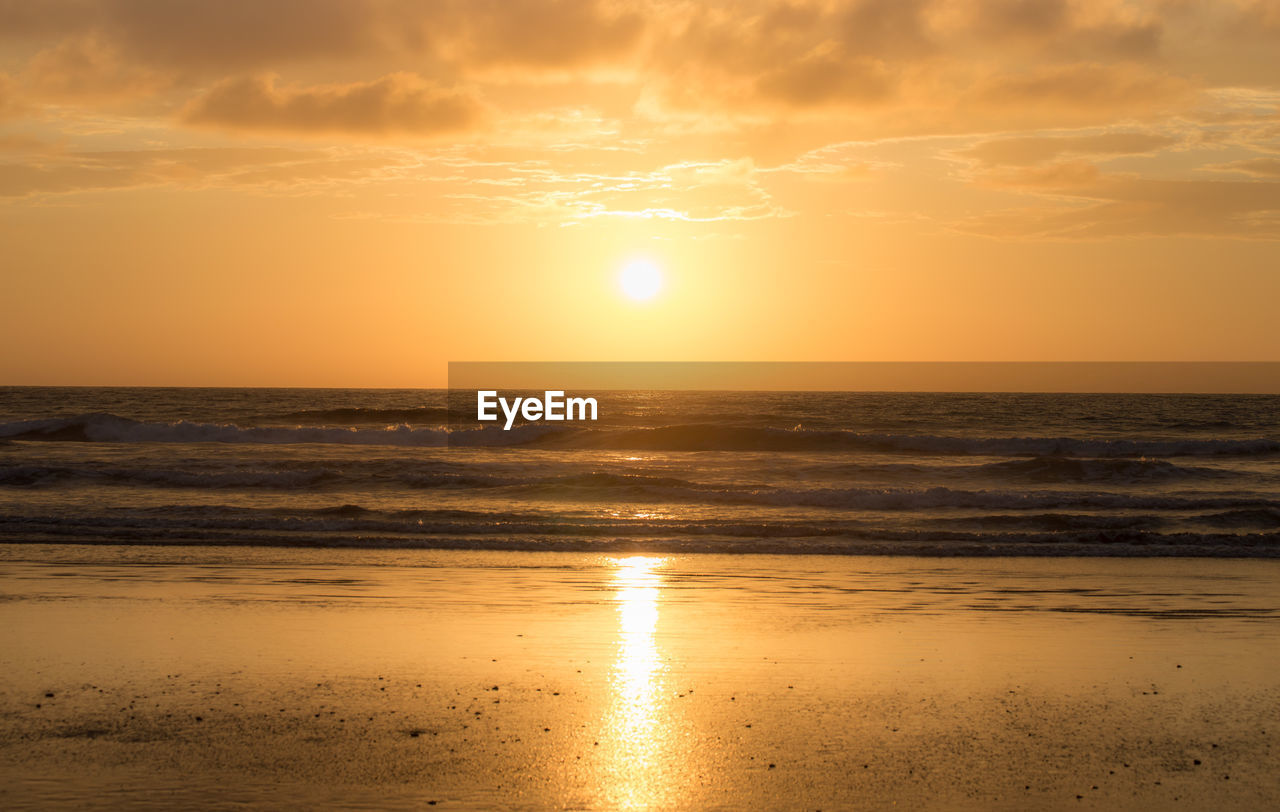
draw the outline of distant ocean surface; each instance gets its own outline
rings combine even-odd
[[[446,391],[103,388],[0,388],[0,541],[14,543],[173,544],[810,554],[1280,557],[1280,396],[848,393],[601,393],[599,422],[481,428],[450,423]]]

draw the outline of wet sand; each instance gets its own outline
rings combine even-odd
[[[11,808],[229,807],[642,808],[1261,808],[1280,804],[1275,743],[1280,724],[1280,562],[1166,559],[935,559],[781,556],[595,556],[586,554],[11,545],[0,550],[0,806]]]

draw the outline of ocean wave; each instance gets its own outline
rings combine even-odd
[[[678,478],[598,473],[538,477],[470,475],[445,473],[425,475],[408,480],[422,488],[502,489],[502,496],[529,498],[555,502],[618,502],[648,504],[697,504],[891,511],[907,511],[949,509],[1012,510],[1224,510],[1280,507],[1280,501],[1258,495],[1205,493],[1185,495],[1043,490],[1022,491],[957,489],[939,486],[924,488],[837,487],[793,488],[767,486],[737,487],[687,481]]]
[[[545,527],[535,530],[495,527],[484,533],[457,533],[442,527],[431,533],[404,532],[405,528],[362,527],[357,534],[342,526],[277,525],[172,520],[155,522],[0,516],[0,543],[54,543],[77,544],[261,546],[380,549],[524,550],[537,551],[832,555],[985,556],[1139,556],[1280,558],[1280,533],[1229,533],[1159,532],[1139,530],[1100,530],[1057,532],[975,532],[932,530],[849,529],[826,535],[812,534],[799,527],[770,536],[717,532],[728,528],[706,528],[711,532],[677,535],[638,528],[639,532],[610,532],[602,527],[579,533],[565,533],[565,528]]]
[[[1196,517],[1196,521],[1203,524],[1219,527],[1236,528],[1280,528],[1280,507],[1258,507],[1232,510],[1206,516]]]
[[[630,490],[641,488],[698,491],[710,487],[679,478],[591,471],[579,473],[542,476],[487,475],[446,472],[407,475],[398,480],[403,484],[418,488],[520,488],[542,490],[568,489],[573,491],[584,490]]]
[[[734,486],[661,475],[615,473],[608,471],[550,472],[546,474],[516,474],[507,469],[469,471],[421,463],[363,469],[358,462],[349,467],[339,462],[330,466],[314,465],[267,470],[232,467],[208,470],[106,466],[0,466],[0,486],[37,489],[79,484],[138,486],[157,488],[324,491],[384,487],[457,492],[486,491],[498,498],[530,499],[552,503],[601,503],[708,505],[886,511],[924,511],[945,509],[1039,511],[1082,510],[1178,511],[1197,510],[1267,510],[1280,507],[1279,500],[1246,492],[1209,492],[1172,494],[1074,490],[963,489],[944,487],[783,487],[763,485]]]
[[[1280,500],[1247,493],[1152,494],[1070,490],[968,490],[939,486],[922,488],[838,487],[795,488],[766,486],[737,487],[685,481],[673,478],[595,473],[566,476],[528,477],[439,474],[421,477],[421,487],[502,489],[502,496],[528,498],[554,502],[619,502],[637,504],[696,504],[906,512],[945,509],[991,510],[1150,510],[1163,511],[1261,509],[1280,507]]]
[[[893,462],[863,461],[810,464],[800,469],[804,476],[815,479],[838,479],[899,481],[948,480],[977,478],[1052,483],[1146,484],[1160,482],[1232,479],[1258,477],[1258,473],[1236,469],[1178,464],[1165,460],[1137,457],[1048,457],[1038,456],[972,464],[960,457],[958,462],[944,462],[936,458],[926,462]]]
[[[383,408],[341,407],[342,408],[309,409],[264,415],[267,420],[288,420],[325,425],[332,424],[397,424],[402,423],[444,425],[450,421],[449,409],[443,407]]]
[[[234,424],[213,424],[182,421],[169,423],[139,421],[107,413],[94,413],[72,417],[19,421],[0,424],[0,437],[12,440],[133,443],[243,443],[286,444],[309,443],[369,445],[440,446],[445,444],[447,432],[435,429],[417,429],[402,425],[380,429],[338,428],[313,428],[241,427]]]
[[[573,433],[538,437],[533,442],[551,446],[624,450],[711,451],[814,451],[849,450],[946,455],[1070,457],[1143,457],[1280,455],[1280,441],[1268,439],[1225,440],[1169,440],[1050,438],[1028,437],[1013,438],[878,434],[828,430],[783,429],[687,424],[648,429],[604,430],[581,429]]]
[[[939,517],[919,516],[904,522],[898,517],[850,515],[703,515],[688,517],[677,514],[643,516],[449,508],[383,509],[350,503],[316,508],[258,508],[224,505],[175,505],[72,515],[0,515],[0,531],[71,533],[126,539],[178,533],[208,538],[272,532],[319,535],[335,534],[473,537],[482,535],[591,538],[622,537],[671,538],[715,536],[767,540],[781,538],[872,538],[905,540],[970,540],[1018,532],[1062,540],[1092,537],[1122,538],[1123,534],[1218,528],[1280,530],[1280,509],[1241,511],[1195,516],[1167,516],[1152,514],[1037,513],[1013,514],[993,513]],[[1210,535],[1230,535],[1211,530]]]
[[[1250,425],[1224,420],[1201,420],[1197,421],[1185,420],[1162,422],[1161,427],[1177,430],[1197,431],[1214,431],[1248,429]]]
[[[133,468],[90,463],[77,466],[61,465],[22,465],[0,466],[0,486],[39,489],[67,484],[126,485],[178,488],[311,490],[324,486],[355,486],[364,489],[377,486],[386,486],[419,489],[471,489],[522,488],[532,490],[627,490],[645,488],[697,491],[711,487],[676,477],[589,471],[539,476],[521,476],[503,473],[464,472],[446,466],[411,462],[385,464],[344,461],[327,467],[312,464],[280,470],[256,470],[237,467],[209,470],[185,470],[170,468]]]
[[[1156,513],[1107,513],[1030,512],[1026,513],[984,513],[975,515],[947,516],[940,518],[922,518],[921,524],[928,527],[973,530],[988,532],[1017,530],[1038,532],[1152,530],[1187,522],[1184,516],[1173,517]]]
[[[528,424],[505,430],[500,426],[448,430],[441,428],[416,428],[403,424],[372,428],[342,427],[251,427],[183,421],[169,423],[140,421],[106,412],[74,416],[0,423],[0,440],[97,442],[321,444],[410,446],[415,447],[511,447],[556,450],[600,450],[796,452],[852,451],[909,454],[1063,458],[1138,458],[1198,456],[1280,456],[1280,442],[1272,439],[1102,439],[1027,437],[970,437],[881,434],[833,430],[785,429],[699,424],[682,424],[651,428],[585,428],[564,425]]]
[[[472,536],[520,535],[590,537],[613,536],[675,537],[711,535],[756,538],[830,536],[862,533],[867,527],[860,521],[811,522],[806,520],[778,522],[753,521],[745,518],[667,519],[551,515],[500,511],[490,512],[459,510],[380,510],[350,504],[292,512],[223,506],[168,506],[160,510],[136,511],[94,516],[48,516],[0,515],[0,531],[83,533],[88,536],[142,538],[173,533],[196,534],[202,538],[268,531],[313,534],[333,533]]]
[[[338,479],[338,474],[321,468],[285,471],[224,471],[202,472],[171,469],[91,468],[75,468],[64,466],[20,466],[0,466],[0,486],[34,488],[49,487],[72,482],[87,482],[95,484],[124,484],[156,487],[228,489],[243,488],[291,489],[310,489]]]
[[[1263,497],[1224,495],[1183,496],[1069,491],[1013,491],[961,490],[942,487],[924,489],[829,488],[800,490],[784,489],[764,489],[749,491],[726,490],[700,495],[702,499],[733,503],[894,511],[907,511],[952,508],[996,510],[1107,509],[1146,510],[1193,510],[1280,507],[1280,501]]]
[[[940,538],[1018,531],[1038,533],[1144,531],[1191,526],[1280,529],[1280,509],[1247,509],[1195,516],[1148,513],[983,513],[939,516],[895,517],[859,515],[741,514],[682,516],[677,511],[666,515],[645,514],[643,518],[624,515],[513,510],[476,510],[461,508],[381,508],[349,503],[311,508],[171,504],[157,507],[116,510],[103,515],[49,516],[0,515],[0,525],[30,523],[55,526],[89,526],[123,530],[186,527],[231,530],[288,530],[292,531],[472,535],[513,534],[589,536],[693,536],[714,535],[757,538],[880,535]]]
[[[985,464],[978,467],[979,473],[1020,478],[1041,482],[1151,482],[1196,479],[1212,479],[1239,476],[1238,472],[1215,468],[1178,465],[1165,460],[1142,458],[1087,458],[1038,456],[1030,459],[1019,459]]]

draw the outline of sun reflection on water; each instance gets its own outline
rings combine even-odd
[[[631,809],[664,805],[667,785],[666,764],[670,757],[670,728],[663,690],[664,663],[655,635],[659,614],[661,571],[666,559],[636,556],[613,560],[617,569],[613,579],[618,616],[617,652],[611,679],[612,696],[605,725],[607,739],[609,780],[604,787],[611,807]]]

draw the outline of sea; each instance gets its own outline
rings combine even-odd
[[[0,388],[0,543],[172,545],[830,555],[1280,557],[1280,395],[1230,395],[793,392],[599,392],[596,421],[484,425],[458,417],[474,409],[475,393],[443,390],[111,388]]]

